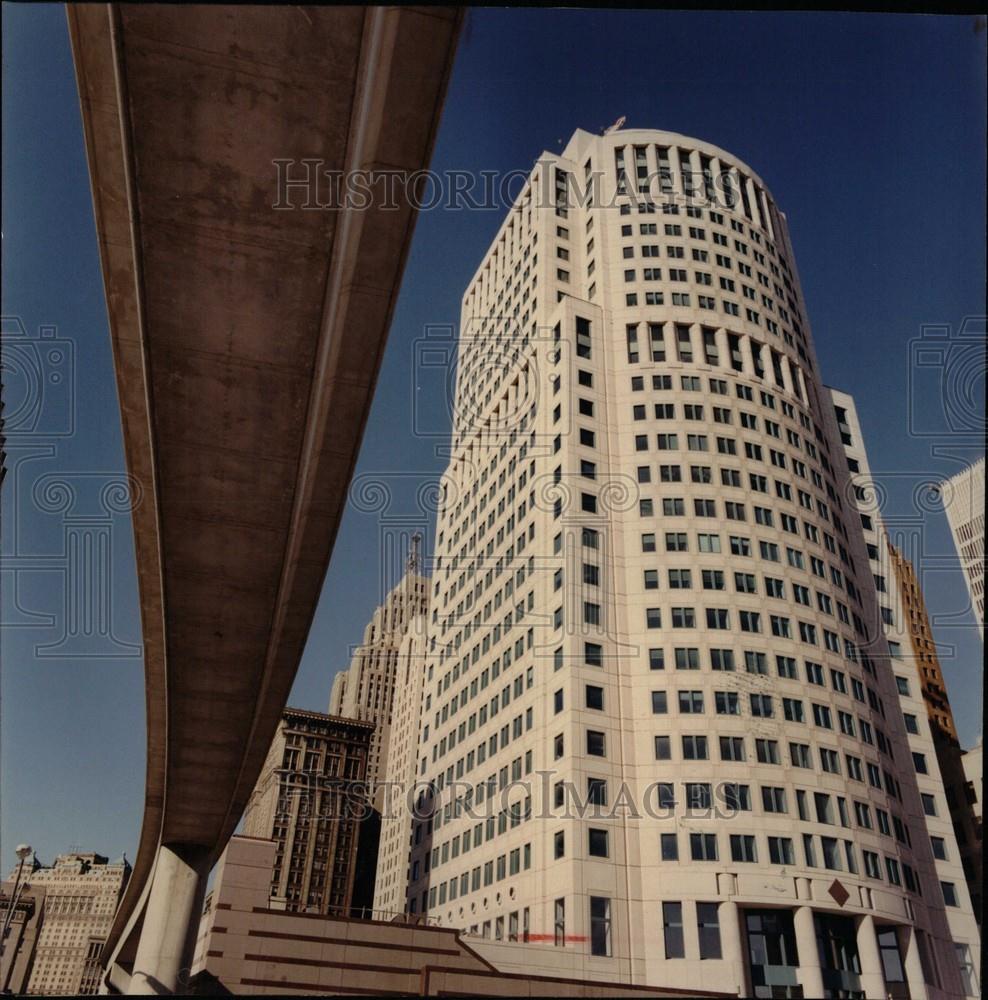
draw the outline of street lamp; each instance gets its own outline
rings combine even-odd
[[[7,935],[20,893],[22,891],[21,882],[22,873],[25,861],[32,852],[31,846],[27,844],[20,844],[16,849],[16,853],[19,860],[15,881],[0,937],[0,955],[5,947]]]

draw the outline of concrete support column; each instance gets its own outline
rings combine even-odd
[[[739,996],[750,996],[747,980],[748,959],[746,947],[746,941],[741,929],[741,914],[737,903],[732,900],[726,900],[720,903],[718,915],[721,937],[723,958],[730,964],[734,978],[732,987],[736,987]]]
[[[861,969],[861,983],[866,1000],[886,1000],[887,991],[874,921],[870,914],[866,914],[857,921],[856,940]]]
[[[763,190],[759,189],[759,206],[763,228],[768,231],[770,235],[774,238],[774,230],[772,224],[771,215],[766,194]]]
[[[699,153],[695,150],[690,150],[687,158],[685,162],[681,162],[689,176],[692,190],[692,199],[694,203],[702,198],[704,191],[703,178],[700,163]]]
[[[760,215],[756,188],[753,182],[749,177],[744,181],[748,197],[748,202],[751,213],[751,220],[755,226],[760,225]]]
[[[808,403],[809,399],[803,377],[802,369],[797,365],[790,364],[790,371],[793,378],[793,385],[794,391],[798,398],[804,403]]]
[[[794,910],[794,928],[799,960],[799,979],[806,997],[824,997],[824,986],[812,908],[808,906],[800,906]]]
[[[755,375],[754,357],[751,337],[745,335],[741,335],[740,340],[740,349],[744,373],[751,376]]]
[[[131,995],[152,995],[171,994],[184,989],[191,967],[208,872],[205,853],[201,848],[161,845],[158,850],[149,896],[129,990]]]
[[[903,951],[903,965],[911,1000],[928,1000],[928,992],[925,980],[919,949],[919,943],[916,928],[909,926],[904,926],[900,932],[905,939]]]
[[[743,216],[743,208],[741,196],[741,186],[742,182],[738,171],[736,167],[730,166],[728,172],[730,177],[731,197],[731,207],[739,216]]]
[[[710,206],[716,210],[721,209],[725,204],[724,181],[722,177],[724,167],[719,158],[715,156],[711,156],[710,161],[710,168],[713,181],[715,196],[714,203]]]
[[[679,149],[674,145],[670,145],[667,153],[672,183],[672,192],[674,200],[679,203],[684,199],[684,190],[682,181]]]
[[[728,336],[726,329],[722,327],[718,327],[715,332],[715,339],[718,355],[718,367],[727,369],[731,369],[731,359]]]
[[[780,362],[785,390],[789,395],[794,395],[794,378],[789,359],[787,356],[783,354]]]

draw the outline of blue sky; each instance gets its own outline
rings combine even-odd
[[[664,128],[707,139],[737,154],[762,176],[787,214],[824,380],[856,395],[873,465],[888,490],[888,515],[921,526],[930,565],[953,553],[944,516],[916,509],[916,492],[922,481],[950,474],[980,452],[974,440],[951,433],[984,408],[984,362],[960,368],[961,322],[984,311],[985,39],[969,17],[818,14],[704,14],[492,9],[471,11],[461,44],[434,157],[436,170],[526,170],[543,149],[557,151],[577,127],[597,132],[623,114],[631,126]],[[144,753],[142,666],[132,647],[140,640],[129,523],[125,515],[101,513],[92,485],[123,469],[119,423],[76,90],[62,6],[3,6],[3,313],[20,318],[31,337],[53,325],[75,398],[66,397],[64,380],[45,397],[45,414],[34,435],[14,434],[3,496],[2,790],[1,871],[11,865],[16,842],[29,840],[45,860],[72,845],[112,854],[135,850],[142,808]],[[383,482],[394,496],[385,514],[347,512],[291,701],[325,710],[331,681],[392,578],[376,557],[380,538],[423,520],[415,491],[443,471],[440,449],[449,419],[435,380],[443,373],[413,365],[428,328],[458,323],[460,295],[500,222],[501,212],[431,211],[420,217],[357,473]],[[106,531],[111,539],[113,643],[96,651],[74,640],[39,657],[34,647],[61,641],[66,514],[44,510],[46,475],[67,479],[77,499],[70,513],[97,517],[70,530]],[[928,576],[927,594],[962,740],[971,742],[981,731],[981,643],[969,614],[960,571],[947,569]],[[953,329],[942,366],[916,367],[916,341],[930,323]],[[973,393],[945,426],[942,371]]]

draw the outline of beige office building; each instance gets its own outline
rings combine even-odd
[[[944,505],[956,548],[961,562],[972,603],[976,616],[983,626],[985,621],[984,602],[985,504],[985,461],[983,457],[972,465],[943,483]]]
[[[434,787],[432,818],[413,822],[407,909],[433,922],[503,942],[562,949],[574,979],[771,996],[958,997],[971,994],[951,935],[862,530],[831,399],[820,378],[785,219],[762,180],[735,156],[705,142],[666,132],[626,129],[598,137],[578,130],[561,154],[542,154],[463,297],[453,442],[438,519],[416,773]],[[954,908],[971,914],[962,878]]]
[[[368,781],[372,786],[383,780],[386,774],[396,670],[399,650],[413,620],[426,613],[428,605],[427,578],[421,575],[420,535],[413,535],[404,575],[375,611],[365,630],[362,644],[357,648],[347,669],[336,674],[331,690],[329,714],[373,723],[374,727],[367,772]],[[375,804],[380,808],[380,796],[375,796]]]
[[[73,852],[57,856],[52,866],[38,868],[27,875],[26,891],[43,890],[39,898],[42,909],[27,993],[46,995],[94,995],[99,992],[101,972],[99,955],[108,933],[120,898],[132,868],[124,858],[113,862],[98,854]],[[11,872],[10,881],[14,881],[16,872]]]

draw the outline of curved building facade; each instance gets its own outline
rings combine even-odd
[[[427,811],[410,828],[409,911],[484,936],[556,952],[544,963],[580,978],[771,996],[961,997],[968,991],[956,962],[858,513],[832,402],[821,382],[786,222],[764,182],[739,159],[712,145],[674,133],[631,129],[598,136],[578,130],[562,154],[540,157],[463,298],[453,446],[437,528],[417,770]]]

